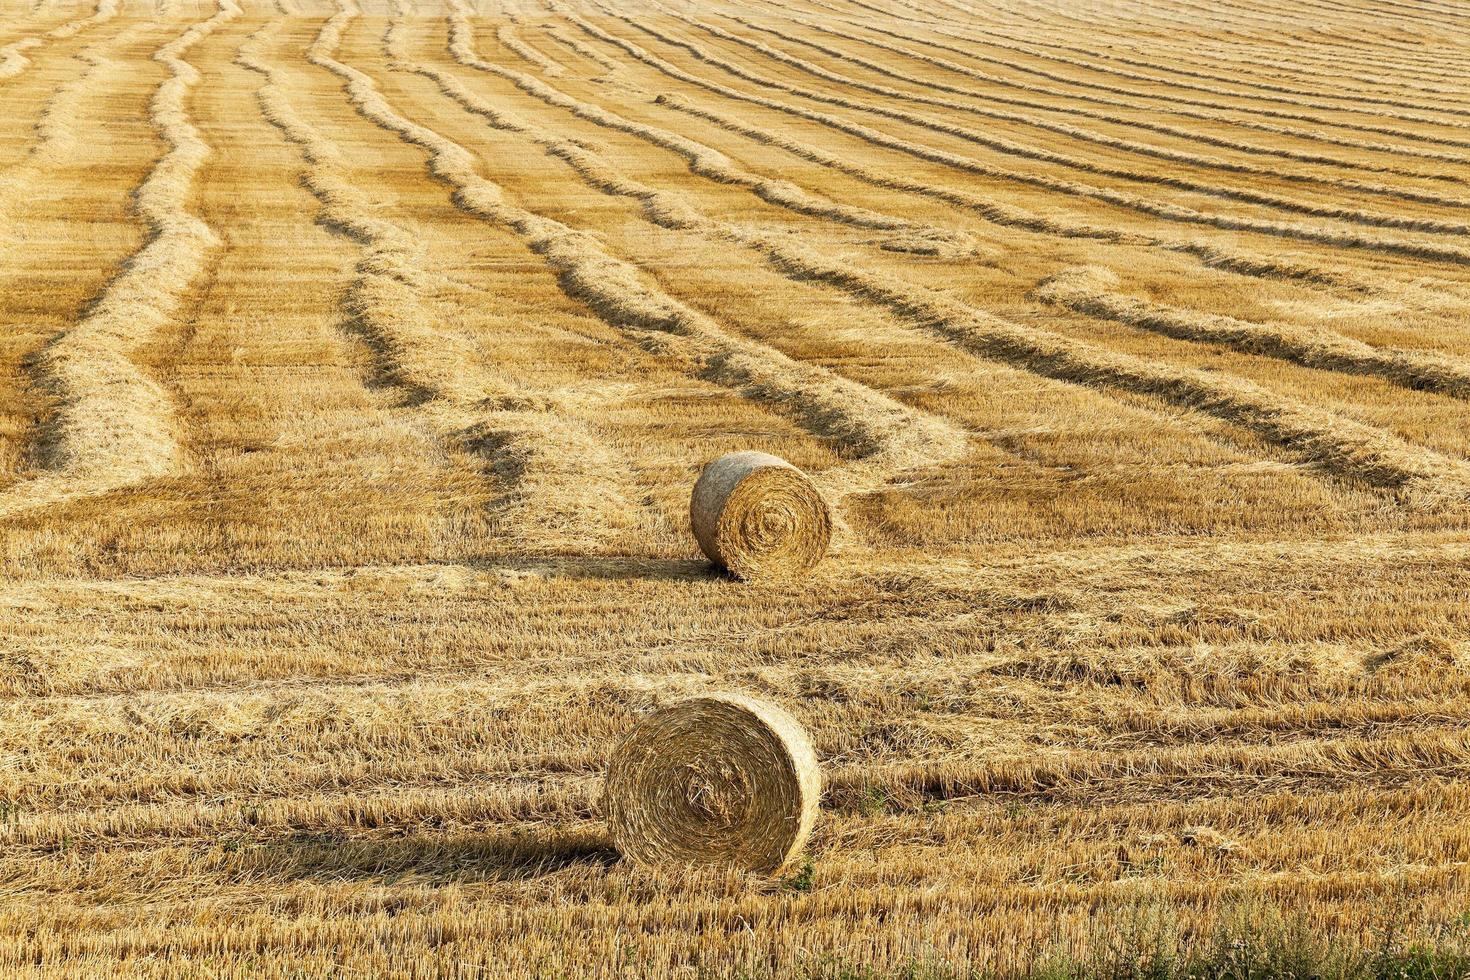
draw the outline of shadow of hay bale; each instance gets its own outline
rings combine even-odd
[[[418,882],[429,885],[469,882],[524,882],[578,867],[600,871],[612,866],[619,858],[601,824],[594,827],[570,829],[523,827],[496,830],[489,833],[426,831],[391,837],[360,837],[334,833],[299,833],[268,839],[228,839],[222,844],[218,868],[227,878],[251,881],[260,879],[329,881]]]

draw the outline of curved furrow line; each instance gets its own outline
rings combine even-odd
[[[1468,93],[1464,87],[1450,88],[1422,83],[1424,78],[1455,80],[1460,76],[1425,62],[1386,61],[1376,56],[1382,52],[1381,41],[1372,48],[1356,48],[1348,56],[1339,49],[1327,49],[1333,53],[1324,54],[1322,45],[1287,34],[1280,39],[1294,60],[1281,60],[1280,54],[1270,54],[1263,50],[1246,55],[1239,46],[1210,43],[1189,50],[1188,54],[1203,55],[1215,63],[1245,70],[1251,78],[1259,80],[1317,83],[1331,87],[1335,96],[1351,98],[1382,95],[1403,97],[1407,88],[1463,105]],[[1413,72],[1419,82],[1400,76],[1370,73],[1360,70],[1356,73],[1339,71],[1345,63],[1377,72]],[[1160,43],[1153,50],[1183,58],[1188,55],[1179,45]]]
[[[1320,25],[1310,37],[1289,29],[1286,19],[1244,16],[1272,35],[1268,45],[1259,34],[1226,30],[1213,35],[1209,44],[1196,49],[1218,66],[1247,71],[1253,79],[1276,83],[1315,86],[1318,95],[1364,94],[1404,98],[1405,92],[1393,90],[1412,86],[1401,76],[1371,74],[1375,72],[1423,71],[1423,77],[1454,78],[1453,74],[1419,57],[1410,56],[1402,50],[1394,51],[1398,39],[1365,27],[1351,35]],[[1206,8],[1196,4],[1182,4],[1172,11],[1153,10],[1153,15],[1173,29],[1197,27]],[[1426,86],[1422,91],[1451,96],[1451,101],[1464,97],[1464,89],[1442,89]],[[1183,49],[1176,43],[1162,42],[1151,50],[1181,56]],[[1236,7],[1231,20],[1242,16]],[[1239,39],[1222,43],[1218,38]],[[1344,82],[1357,83],[1354,87],[1344,86]]]
[[[1391,71],[1422,71],[1429,76],[1460,80],[1460,76],[1441,70],[1446,62],[1426,57],[1422,34],[1418,44],[1406,45],[1382,30],[1355,26],[1352,34],[1324,23],[1316,25],[1311,38],[1285,28],[1288,22],[1282,18],[1247,14],[1240,8],[1207,8],[1202,5],[1185,3],[1170,11],[1155,9],[1150,14],[1177,29],[1194,29],[1199,23],[1199,17],[1209,12],[1231,9],[1230,22],[1238,24],[1237,18],[1249,20],[1271,35],[1271,49],[1285,49],[1296,61],[1266,61],[1261,37],[1255,34],[1224,30],[1220,36],[1240,38],[1235,45],[1201,47],[1198,52],[1220,51],[1231,56],[1218,62],[1267,69],[1267,80],[1313,83],[1325,79],[1344,79],[1374,84],[1372,75],[1355,75],[1339,71],[1346,65],[1374,67]],[[1184,50],[1175,43],[1155,49],[1184,55]],[[1466,94],[1463,87],[1443,92],[1460,98]],[[1321,6],[1306,4],[1299,7],[1323,11]],[[1406,84],[1402,78],[1389,81],[1398,87]],[[1335,81],[1330,84],[1339,91],[1346,91]],[[1279,78],[1280,72],[1299,77]],[[1255,52],[1251,58],[1244,55],[1246,49]],[[1305,66],[1326,66],[1330,71]],[[1403,97],[1400,92],[1380,93]],[[1328,16],[1340,17],[1341,10]]]
[[[1349,73],[1335,70],[1342,65],[1342,55],[1324,55],[1297,43],[1286,46],[1296,61],[1281,60],[1279,56],[1260,53],[1246,59],[1238,51],[1217,45],[1201,48],[1199,52],[1221,63],[1244,67],[1254,77],[1295,83],[1318,81],[1341,92],[1365,95],[1388,95],[1399,97],[1415,87],[1410,79],[1383,72],[1411,72],[1426,78],[1450,81],[1456,77],[1454,72],[1440,70],[1427,64],[1387,63],[1372,57],[1367,50],[1356,50],[1353,56],[1363,67],[1372,70]],[[1417,90],[1445,101],[1464,103],[1466,91],[1437,84],[1424,84]]]
[[[1435,54],[1442,54],[1441,67],[1466,66],[1466,60],[1455,51],[1445,51],[1444,37],[1430,38],[1423,29],[1427,22],[1421,21],[1413,26],[1402,25],[1392,15],[1385,21],[1376,18],[1380,10],[1364,10],[1316,0],[1298,0],[1302,8],[1319,20],[1310,35],[1297,32],[1288,36],[1293,48],[1311,43],[1314,37],[1331,38],[1333,46],[1346,53],[1345,61],[1365,52],[1381,54],[1375,61],[1393,66],[1395,58],[1411,68],[1429,65]],[[1333,21],[1345,15],[1352,19],[1352,24],[1335,24],[1327,27],[1327,18]],[[1425,45],[1431,39],[1437,45],[1431,49]],[[1403,5],[1384,3],[1385,7]],[[1445,71],[1448,76],[1464,78]]]
[[[1245,276],[1278,278],[1346,289],[1354,293],[1378,292],[1378,285],[1357,281],[1351,274],[1223,248],[1210,242],[1162,237],[1055,219],[963,191],[931,185],[886,172],[876,172],[808,145],[723,115],[667,92],[655,98],[658,104],[705,119],[725,129],[876,186],[926,196],[973,212],[995,224],[1063,238],[1086,238],[1119,243],[1147,245],[1194,256],[1206,265]],[[669,76],[691,81],[713,91],[760,104],[764,101],[711,83],[705,83],[652,56],[635,45],[607,35],[601,35]]]
[[[958,53],[1018,71],[1037,71],[1013,62],[1007,62],[989,54],[984,54],[974,48],[954,48],[934,39],[932,34],[919,37],[894,30],[894,25],[879,25],[871,18],[857,18],[852,11],[825,0],[807,0],[834,14],[832,21],[837,21],[849,26],[857,26],[898,38],[927,46],[933,46]],[[782,7],[773,7],[772,12],[791,22],[799,17],[794,13],[788,12]],[[981,41],[976,38],[965,38],[975,44],[981,43],[999,47],[1004,45],[988,39]],[[939,27],[932,24],[925,24],[933,32],[939,32]],[[1075,84],[1083,84],[1063,75],[1062,81],[1071,81]],[[947,37],[957,38],[959,35],[947,34]],[[1351,123],[1335,123],[1335,125],[1351,125]],[[968,26],[966,22],[955,26]],[[772,0],[766,0],[766,4],[772,4]]]
[[[1417,447],[1379,429],[1315,409],[1251,383],[1201,371],[1169,367],[1039,329],[1012,324],[953,299],[827,258],[787,236],[718,221],[699,212],[680,194],[653,188],[621,175],[596,154],[568,141],[535,137],[548,151],[565,160],[587,183],[606,192],[639,200],[650,220],[662,226],[690,230],[735,241],[762,254],[787,275],[831,284],[862,300],[882,305],[906,319],[984,356],[1060,380],[1109,387],[1162,397],[1191,408],[1207,411],[1273,438],[1314,462],[1377,485],[1399,489],[1415,501],[1470,500],[1470,463]],[[462,21],[458,30],[467,35],[469,26]]]
[[[893,312],[978,354],[1060,380],[1117,389],[1158,398],[1213,415],[1261,434],[1302,458],[1337,473],[1398,492],[1404,502],[1414,505],[1462,504],[1470,500],[1470,463],[1408,442],[1392,434],[1278,394],[1249,381],[1200,370],[1168,366],[1035,327],[1013,323],[946,296],[887,277],[840,266],[813,252],[786,247],[781,254],[794,270],[890,308]]]
[[[1202,92],[1212,95],[1245,99],[1261,99],[1319,111],[1366,114],[1370,112],[1401,121],[1443,126],[1460,126],[1464,124],[1420,114],[1425,111],[1438,111],[1447,115],[1470,116],[1470,109],[1430,107],[1400,100],[1373,98],[1343,98],[1355,104],[1341,105],[1317,101],[1321,94],[1278,86],[1246,85],[1259,91],[1239,93],[1204,85],[1081,61],[1027,49],[1027,44],[1066,51],[1135,68],[1168,73],[1209,82],[1236,83],[1235,79],[1173,66],[1164,66],[1115,54],[1107,54],[1086,48],[1025,39],[975,26],[972,22],[965,29],[984,35],[984,39],[959,36],[960,40],[978,41],[1091,71],[1151,84]],[[1369,105],[1409,111],[1379,112],[1364,107]],[[1415,138],[1436,142],[1441,139],[1418,134]],[[1470,145],[1461,141],[1452,141],[1450,145]]]
[[[508,530],[528,546],[570,541],[597,542],[635,523],[628,472],[612,450],[554,400],[526,392],[507,377],[484,369],[485,353],[470,340],[438,329],[421,296],[428,276],[420,266],[422,248],[406,230],[377,215],[367,195],[350,181],[340,148],[324,138],[295,111],[276,71],[263,61],[259,51],[270,25],[259,30],[239,52],[235,61],[265,79],[256,96],[264,116],[299,152],[306,164],[302,182],[321,204],[320,221],[358,242],[362,253],[344,304],[374,355],[378,375],[399,387],[440,437],[485,452],[489,466],[509,479],[510,488],[498,502]],[[317,53],[331,53],[333,37],[319,37]]]
[[[1117,293],[1118,278],[1109,270],[1094,266],[1068,269],[1042,284],[1033,294],[1039,299],[1089,315],[1150,330],[1177,339],[1222,344],[1247,353],[1283,359],[1312,368],[1375,376],[1409,388],[1470,399],[1470,362],[1431,352],[1380,348],[1332,331],[1284,324],[1261,323],[1155,303]]]
[[[218,0],[218,12],[161,47],[153,57],[170,71],[149,103],[150,119],[168,149],[134,192],[136,211],[149,227],[149,240],[125,264],[78,323],[52,341],[37,360],[38,383],[56,393],[60,406],[43,440],[44,461],[52,471],[0,493],[0,517],[85,496],[104,493],[164,475],[176,467],[180,450],[175,438],[173,404],[164,390],[136,366],[130,355],[174,317],[220,241],[213,231],[187,208],[196,176],[210,151],[191,122],[185,100],[201,76],[184,58],[190,48],[242,12],[234,0]]]
[[[1028,43],[1138,68],[1209,82],[1239,85],[1256,91],[1242,93],[1202,86],[1170,78],[1138,77],[1153,83],[1200,90],[1238,98],[1263,99],[1333,111],[1368,112],[1373,110],[1309,101],[1314,99],[1337,98],[1365,105],[1380,105],[1409,111],[1409,113],[1380,113],[1393,118],[1443,125],[1459,125],[1455,123],[1410,114],[1416,111],[1440,111],[1452,115],[1470,115],[1470,110],[1433,106],[1387,98],[1342,96],[1266,83],[1255,83],[1232,76],[1183,68],[1176,64],[1163,64],[1051,41],[1033,40],[1026,35],[1033,33],[1049,38],[1058,36],[1059,27],[1032,17],[1034,23],[1025,26],[1005,25],[1010,32],[1023,31],[1021,36],[979,26],[979,22],[994,26],[999,20],[966,5],[955,5],[968,13],[962,18],[950,20],[951,24],[985,36],[983,43],[1003,44],[992,39],[997,38],[1016,44]],[[1122,70],[1107,66],[1083,65],[1093,70],[1124,75]]]
[[[974,50],[945,45],[944,49],[997,66],[1061,83],[1136,98],[1165,100],[1164,110],[1180,104],[1248,114],[1253,118],[1246,120],[1230,119],[1231,124],[1347,146],[1363,146],[1384,152],[1457,163],[1466,162],[1466,157],[1387,144],[1360,144],[1340,139],[1320,130],[1300,130],[1289,127],[1273,127],[1255,121],[1255,117],[1267,117],[1334,127],[1421,142],[1466,145],[1470,143],[1399,128],[1337,120],[1269,107],[1258,102],[1247,107],[1185,96],[1171,90],[1165,97],[1153,92],[1140,92],[1114,84],[1070,76],[1017,61],[1009,61]],[[990,37],[979,39],[945,30],[926,19],[915,24],[947,38],[972,43],[978,43],[1064,66],[1153,85],[1171,86],[1169,82],[1037,51]],[[836,11],[849,23],[887,33],[894,33],[867,20],[850,21],[850,13],[823,0],[811,0],[820,6]],[[1188,89],[1220,97],[1228,94],[1202,86],[1183,86]],[[940,43],[899,33],[894,36],[928,45]],[[880,12],[879,8],[858,2],[861,7]],[[1330,107],[1328,111],[1350,111],[1340,107]]]
[[[623,176],[596,154],[568,140],[541,136],[468,92],[439,72],[423,68],[411,69],[440,81],[440,89],[469,111],[488,119],[492,126],[529,135],[544,151],[565,161],[589,185],[607,193],[639,200],[648,220],[663,227],[695,231],[715,240],[733,240],[767,257],[775,267],[799,281],[809,276],[813,254],[801,247],[788,248],[793,239],[718,221],[698,211],[679,193],[658,190]],[[675,148],[682,153],[701,150],[712,153],[708,148],[655,127],[631,123],[601,109],[575,99],[528,75],[482,61],[471,46],[468,26],[459,21],[451,26],[450,49],[456,61],[502,77],[544,102],[601,125],[637,135],[656,145]],[[748,184],[750,176],[731,169],[728,163],[708,179]]]
[[[36,138],[27,149],[24,157],[9,167],[0,177],[0,216],[7,214],[12,207],[22,203],[32,193],[37,173],[68,165],[75,155],[80,141],[87,133],[87,128],[80,120],[83,105],[106,87],[99,76],[120,66],[107,52],[132,43],[149,25],[133,24],[114,35],[87,47],[73,56],[86,66],[78,75],[57,87],[44,102],[35,126]],[[1,234],[14,241],[7,227]]]
[[[109,21],[117,15],[119,0],[98,0],[96,8],[88,16],[64,23],[48,31],[40,37],[26,37],[10,43],[0,49],[0,80],[10,79],[26,70],[31,63],[24,52],[43,45],[48,41],[68,38],[91,26]]]
[[[1401,97],[1403,93],[1383,91],[1383,84],[1368,90],[1343,86],[1342,80],[1372,83],[1373,76],[1353,75],[1315,69],[1311,65],[1327,65],[1334,69],[1346,64],[1362,65],[1383,64],[1374,57],[1388,41],[1380,39],[1370,48],[1355,47],[1350,53],[1339,47],[1330,49],[1336,53],[1323,57],[1321,42],[1303,45],[1298,37],[1286,32],[1273,40],[1302,57],[1298,62],[1273,61],[1260,52],[1248,57],[1242,53],[1243,46],[1258,47],[1258,39],[1252,35],[1226,30],[1222,35],[1238,37],[1240,42],[1232,45],[1206,44],[1188,48],[1159,39],[1150,47],[1152,51],[1167,53],[1184,61],[1204,55],[1213,64],[1247,70],[1249,83],[1276,82],[1328,84],[1335,90],[1331,93],[1315,92],[1319,96],[1326,94],[1341,98],[1382,95]],[[1205,10],[1195,5],[1183,4],[1181,10],[1195,9],[1189,18],[1176,16],[1159,9],[1150,10],[1151,16],[1168,25],[1170,30],[1187,32],[1194,36]],[[1066,27],[1048,21],[1048,29],[1076,32],[1092,29],[1095,36],[1096,26],[1068,15]],[[1446,90],[1421,85],[1416,91],[1464,97],[1464,90]],[[1252,18],[1269,30],[1280,31],[1283,21]],[[1403,70],[1413,62],[1390,63],[1391,70]],[[1403,85],[1403,81],[1379,80],[1389,85]]]
[[[1448,207],[1470,207],[1470,199],[1434,194],[1397,186],[1333,177],[1285,172],[1114,137],[1107,134],[1055,122],[1039,117],[992,110],[979,106],[911,95],[880,87],[873,88],[891,96],[1047,130],[1074,139],[1132,153],[1212,169],[1378,195],[1389,196]],[[1320,156],[1268,149],[1162,124],[1067,107],[1059,107],[914,77],[848,52],[732,15],[732,19],[755,30],[812,48],[877,73],[965,97],[1070,114],[1089,119],[1153,131],[1190,142],[1198,142],[1246,152],[1341,167],[1395,173],[1427,180],[1444,179],[1443,175],[1411,171]],[[798,19],[805,26],[904,55],[905,49],[849,35]],[[936,58],[915,54],[917,60],[964,72],[964,67]],[[867,86],[854,80],[853,85]]]
[[[1419,135],[1412,132],[1354,123],[1324,120],[1318,117],[1258,107],[1247,108],[1171,94],[1164,105],[1140,106],[1110,98],[1032,86],[1035,90],[1060,96],[1155,111],[1167,111],[1177,115],[1330,145],[1453,164],[1470,165],[1470,156],[1413,147],[1349,138],[1321,129],[1306,129],[1263,122],[1258,117],[1282,119],[1372,134],[1419,140]],[[1081,79],[986,55],[980,52],[898,32],[875,24],[861,23],[874,32],[923,45],[1058,83],[1116,96],[1146,100],[1161,97],[1113,85]],[[1249,113],[1248,118],[1219,116],[1183,110],[1180,106],[1212,109],[1220,112]],[[964,40],[955,35],[941,32],[944,36]],[[1001,79],[1002,84],[1020,84]]]
[[[1470,235],[1470,223],[1385,214],[1338,206],[1312,204],[1244,188],[1200,182],[1169,173],[1152,173],[1112,166],[992,135],[907,111],[831,95],[763,78],[758,84],[822,103],[870,112],[974,143],[1008,156],[1037,161],[1085,173],[1252,204],[1281,211],[1366,226],[1460,236]],[[1030,126],[1137,155],[1150,156],[1188,164],[1262,176],[1282,176],[1247,165],[1230,163],[1114,138],[1077,127],[974,106],[952,100],[928,97],[865,82],[830,70],[713,25],[681,17],[681,21],[722,40],[741,45],[775,61],[837,85],[909,103],[948,109]],[[1454,198],[1431,198],[1432,203],[1470,206],[1470,202]],[[742,77],[755,82],[759,76],[743,70]]]
[[[594,62],[611,74],[616,74],[624,71],[624,66],[615,60],[607,57],[590,46],[583,43],[564,31],[548,25],[545,29],[548,35],[555,41],[580,56]]]
[[[857,228],[906,233],[914,238],[884,242],[889,250],[907,250],[927,244],[934,254],[973,254],[976,242],[965,233],[818,197],[787,181],[769,179],[740,168],[724,154],[704,144],[665,129],[633,121],[595,105],[579,100],[532,76],[482,59],[474,49],[471,31],[462,19],[451,20],[448,50],[456,63],[505,79],[530,96],[599,126],[628,134],[683,157],[694,174],[725,185],[742,187],[769,203],[805,215],[826,219]],[[496,127],[526,133],[527,126],[513,122],[465,90],[456,80],[444,73],[422,65],[411,65],[407,68],[435,81],[444,93],[470,111],[489,119]],[[576,149],[568,140],[555,142]]]
[[[962,88],[912,74],[908,75],[875,62],[844,54],[797,36],[751,24],[753,28],[848,59],[868,69],[931,88],[978,99],[1073,116],[1148,131],[1190,142],[1195,142],[1249,154],[1276,157],[1303,163],[1403,176],[1426,180],[1449,180],[1450,176],[1281,148],[1266,147],[1157,122],[1064,105],[1059,106],[1033,100]],[[1470,207],[1470,200],[1419,192],[1405,187],[1280,172],[1264,168],[1148,146],[1149,155],[1162,154],[1164,158],[1240,172],[1273,177],[1457,207]],[[1018,83],[934,55],[845,32],[814,22],[792,17],[793,22],[812,30],[884,50],[947,71],[1011,88],[1118,107],[1137,109],[1145,108],[1117,100]],[[1185,118],[1230,122],[1216,117],[1170,109]],[[1114,140],[1105,136],[1103,145],[1113,145]],[[1032,117],[1015,117],[1030,124]],[[1069,128],[1056,131],[1070,134]]]
[[[800,158],[837,171],[874,186],[925,196],[975,213],[995,224],[1063,238],[1081,238],[1115,243],[1144,245],[1191,255],[1207,266],[1245,276],[1282,279],[1340,288],[1356,294],[1376,292],[1376,286],[1358,281],[1348,273],[1295,263],[1276,258],[1222,248],[1210,242],[1168,238],[1061,220],[1041,215],[963,191],[931,185],[886,172],[877,172],[811,146],[710,110],[667,92],[656,97],[658,104],[706,120],[729,131],[784,150]]]
[[[1406,3],[1399,0],[1378,0],[1370,10],[1374,13],[1386,13],[1396,20],[1409,19],[1412,23],[1404,28],[1411,33],[1425,10],[1431,10],[1441,15],[1439,23],[1456,29],[1468,25],[1459,22],[1470,20],[1470,16],[1462,9],[1426,0],[1418,0],[1414,3]],[[1361,8],[1339,2],[1333,3],[1316,0],[1314,6],[1355,16],[1362,15],[1365,11]]]
[[[1249,231],[1336,247],[1379,251],[1420,259],[1428,259],[1463,265],[1470,264],[1470,250],[1433,241],[1394,239],[1295,224],[1201,212],[1180,206],[1159,202],[1107,188],[995,167],[962,155],[911,142],[836,116],[740,91],[696,76],[646,52],[643,48],[605,31],[569,12],[566,17],[589,34],[622,49],[666,75],[726,97],[812,121],[876,145],[960,171],[1097,201],[1171,221],[1239,231]],[[740,66],[713,59],[696,47],[666,36],[645,25],[627,21],[633,27],[670,44],[690,49],[695,56],[742,78],[748,75]],[[867,108],[851,101],[827,99],[837,104],[860,109]]]
[[[499,186],[479,175],[472,154],[438,132],[409,120],[393,110],[367,75],[318,50],[308,59],[341,78],[350,103],[361,116],[427,152],[429,172],[453,189],[455,203],[466,212],[514,231],[557,272],[564,292],[587,305],[612,326],[637,333],[654,349],[682,360],[694,374],[786,413],[819,437],[835,440],[854,461],[817,475],[826,490],[834,496],[871,490],[904,472],[956,458],[965,451],[966,436],[943,421],[910,408],[878,392],[827,371],[790,358],[762,344],[730,336],[713,319],[667,295],[630,264],[606,253],[592,236],[509,202]],[[353,0],[339,0],[339,10],[323,29],[334,39],[359,12]],[[455,4],[455,16],[464,17],[464,6]]]
[[[32,36],[19,39],[0,48],[0,80],[7,79],[19,74],[32,62],[24,56],[23,52],[43,44],[42,38]]]
[[[1236,106],[1214,100],[1179,97],[1171,93],[1167,96],[1153,96],[1175,102],[1227,111],[1337,128],[1420,143],[1459,148],[1470,147],[1470,141],[1391,126],[1326,119],[1313,115],[1270,108],[1258,105]],[[1346,146],[1359,145],[1382,152],[1457,163],[1464,161],[1464,155],[1446,153],[1395,144],[1365,142],[1360,144],[1345,141]],[[1010,66],[1019,71],[1036,74],[1068,83],[1139,98],[1148,98],[1146,94],[1118,86],[1071,78],[1063,74],[1044,72],[1014,62]],[[1298,136],[1304,139],[1333,140],[1332,134],[1317,130],[1304,130],[1291,127],[1272,128],[1262,127],[1266,131]],[[1150,81],[1148,77],[1122,73],[1120,77],[1146,84],[1168,84]],[[1059,58],[1046,58],[1067,66],[1087,69],[1086,64]],[[1031,57],[1048,57],[1007,45],[995,45]],[[960,35],[940,30],[941,35],[959,40],[972,40]],[[1225,94],[1206,88],[1190,88],[1217,97]],[[1091,69],[1100,74],[1119,75],[1102,69]],[[1247,121],[1230,120],[1238,125],[1247,125]]]
[[[563,68],[520,39],[512,27],[508,25],[501,25],[496,30],[496,38],[501,45],[523,59],[535,65],[544,73],[550,76],[560,76],[563,72]]]
[[[1459,31],[1467,26],[1465,10],[1433,3],[1408,4],[1391,0],[1378,0],[1373,9],[1374,13],[1386,13],[1397,21],[1410,21],[1401,29],[1416,38],[1421,30],[1424,11],[1430,9],[1441,16],[1435,19],[1444,28]],[[1351,15],[1361,15],[1363,10],[1342,4],[1318,3],[1312,6]],[[1400,42],[1400,46],[1415,52],[1419,49],[1410,42]]]
[[[1367,10],[1328,0],[1297,0],[1296,9],[1310,11],[1322,19],[1310,22],[1310,36],[1298,30],[1288,32],[1285,37],[1297,45],[1317,36],[1334,39],[1336,45],[1354,53],[1358,47],[1386,43],[1417,54],[1423,48],[1401,43],[1409,36],[1424,40],[1423,28],[1432,23],[1445,24],[1421,16],[1417,25],[1421,33],[1411,35],[1394,22],[1398,19],[1390,10],[1403,5],[1386,0]],[[1288,24],[1276,12],[1265,11],[1243,3],[1223,3],[1213,8],[1197,2],[1184,2],[1177,8],[1225,18],[1225,23],[1236,25],[1253,23],[1273,41],[1277,40],[1272,31]],[[1261,42],[1261,35],[1231,31],[1237,36]],[[1418,10],[1429,11],[1433,6],[1425,2]],[[1300,22],[1292,22],[1292,26],[1305,26]]]
[[[1369,288],[1342,275],[1273,259],[1230,252],[1207,243],[1132,235],[1098,227],[1068,224],[1019,211],[962,191],[951,191],[899,177],[876,174],[850,162],[716,115],[672,96],[660,95],[656,102],[700,117],[768,145],[777,145],[795,155],[884,188],[918,193],[976,212],[996,223],[1069,238],[1090,238],[1119,242],[1143,243],[1195,256],[1210,266],[1252,277],[1268,276],[1342,287],[1361,293]],[[572,97],[521,72],[513,72],[477,57],[461,25],[451,24],[449,49],[453,58],[461,64],[504,77],[529,94],[591,122],[629,134],[684,156],[694,173],[725,184],[747,187],[769,202],[807,214],[865,227],[886,227],[872,222],[873,212],[818,201],[787,181],[772,181],[738,167],[728,157],[706,145],[661,128],[632,121]],[[910,223],[908,229],[918,234],[918,244],[930,242],[942,246],[964,234],[957,229]],[[439,72],[419,72],[431,76],[446,94],[483,115],[482,108],[471,107],[456,83]]]
[[[1313,67],[1298,70],[1293,74],[1293,63],[1263,56],[1246,61],[1230,58],[1231,63],[1248,65],[1257,70],[1253,74],[1265,73],[1266,77],[1300,80],[1303,75],[1321,79],[1339,90],[1359,94],[1403,94],[1402,90],[1414,88],[1414,81],[1385,74],[1345,74],[1322,69],[1340,64],[1337,56],[1322,56],[1299,48],[1294,50],[1300,62]],[[1391,71],[1405,71],[1446,80],[1456,78],[1454,72],[1441,72],[1426,65],[1414,66],[1401,65],[1391,66],[1379,63],[1372,66],[1376,72]],[[1417,90],[1447,101],[1465,102],[1467,92],[1439,85],[1424,84]],[[1222,48],[1204,49],[1206,55],[1225,61],[1230,53]]]

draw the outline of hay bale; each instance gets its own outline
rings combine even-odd
[[[693,490],[690,507],[691,525],[702,550],[711,561],[742,579],[795,576],[810,570],[825,554],[831,539],[832,521],[828,505],[816,487],[801,471],[780,458],[756,450],[729,453],[706,465]]]
[[[644,865],[687,864],[725,866],[762,874],[776,873],[799,853],[815,822],[821,790],[820,770],[810,740],[799,723],[779,707],[741,695],[717,694],[683,700],[648,716],[613,750],[607,774],[604,807],[614,843],[625,858]]]

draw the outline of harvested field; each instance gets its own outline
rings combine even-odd
[[[1042,0],[0,0],[0,976],[962,976],[1105,967],[1161,947],[1195,948],[1234,923],[1306,922],[1315,941],[1346,949],[1470,948],[1470,7],[1445,0],[1151,0],[1114,4]],[[803,859],[774,878],[620,862],[602,813],[607,753],[654,707],[722,691],[779,705],[808,732],[822,769],[823,803]],[[690,529],[689,492],[706,462],[741,449],[773,454],[801,468],[831,506],[831,553],[805,577],[739,580],[711,569]]]

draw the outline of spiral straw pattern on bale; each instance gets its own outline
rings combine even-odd
[[[614,750],[609,764],[604,805],[612,838],[623,857],[644,865],[716,865],[762,874],[777,873],[800,852],[815,822],[821,790],[820,770],[810,740],[798,722],[777,706],[741,695],[719,694],[687,699],[660,710],[643,720]]]
[[[801,471],[780,458],[762,452],[744,451],[726,454],[707,465],[695,485],[690,504],[691,525],[702,551],[710,560],[740,578],[789,577],[809,571],[825,556],[833,530],[829,507],[819,491]]]

